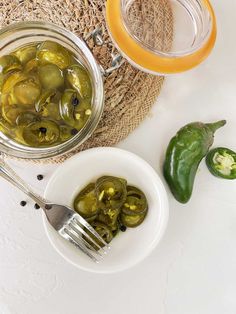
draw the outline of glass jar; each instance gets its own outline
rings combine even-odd
[[[157,75],[164,75],[182,72],[190,69],[201,63],[210,53],[214,45],[216,37],[216,22],[213,10],[208,0],[107,0],[106,15],[109,32],[112,39],[115,45],[123,56],[134,66],[145,72]],[[167,25],[167,18],[172,27],[170,30]],[[163,33],[170,38],[163,38]],[[169,45],[163,44],[169,41]]]
[[[22,158],[39,159],[47,158],[57,156],[71,150],[77,146],[82,144],[94,131],[99,121],[103,111],[104,101],[104,89],[103,80],[100,68],[90,50],[85,43],[85,42],[69,31],[63,28],[53,24],[41,22],[23,22],[21,23],[17,23],[0,30],[0,57],[9,53],[27,44],[39,42],[48,40],[56,42],[73,52],[76,57],[89,72],[91,80],[93,93],[92,100],[92,113],[84,128],[79,131],[74,137],[61,144],[50,147],[42,148],[34,148],[20,144],[9,138],[0,131],[0,151],[9,155]]]
[[[164,75],[176,73],[188,70],[202,62],[210,53],[214,45],[216,37],[216,23],[213,10],[208,0],[106,0],[106,15],[107,25],[111,38],[123,57],[129,61],[132,65],[141,70],[156,75]],[[89,72],[93,89],[92,106],[92,114],[84,127],[72,138],[61,144],[44,148],[35,148],[23,145],[16,142],[0,132],[0,151],[16,157],[34,159],[48,158],[64,154],[80,145],[91,136],[97,126],[103,112],[104,100],[104,93],[103,76],[118,68],[122,63],[119,56],[115,56],[112,67],[105,72],[97,63],[86,43],[68,30],[53,24],[41,22],[24,22],[14,24],[0,30],[0,57],[9,53],[27,44],[48,40],[57,42],[74,53],[76,57]],[[99,31],[95,30],[93,36],[98,36],[99,42],[103,43]]]

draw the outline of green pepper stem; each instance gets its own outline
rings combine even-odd
[[[218,121],[214,123],[209,123],[205,125],[208,127],[214,134],[216,130],[222,127],[226,124],[226,120],[222,120]]]

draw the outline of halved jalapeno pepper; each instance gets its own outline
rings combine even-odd
[[[127,227],[133,228],[139,226],[144,220],[146,216],[146,213],[138,215],[127,215],[123,213],[121,213],[120,218],[123,225]]]
[[[228,148],[220,147],[212,150],[207,154],[206,159],[206,163],[208,168],[213,175],[226,179],[233,180],[231,179],[236,179],[236,153]]]
[[[59,127],[55,122],[50,120],[48,120],[44,121],[34,122],[27,126],[27,128],[24,128],[23,133],[23,138],[26,143],[31,146],[36,147],[43,147],[49,145],[47,144],[52,144],[56,143],[59,138],[60,134]]]
[[[148,207],[147,202],[146,196],[144,194],[141,190],[135,187],[131,186],[127,186],[127,197],[123,206],[122,207],[122,211],[124,214],[131,215],[138,215],[142,214],[146,212]]]
[[[98,211],[98,204],[94,189],[95,188],[95,184],[92,183],[88,185],[78,194],[74,201],[74,208],[82,217],[87,218],[94,217],[92,216],[97,215]]]
[[[124,203],[127,195],[126,186],[124,182],[118,178],[110,176],[106,176],[98,179],[96,183],[96,189],[95,187],[96,194],[100,204],[101,208],[110,209],[119,209]]]

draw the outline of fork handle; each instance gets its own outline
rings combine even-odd
[[[47,209],[44,207],[47,207],[47,202],[40,196],[33,192],[31,188],[11,169],[5,162],[1,157],[0,162],[0,176],[2,177],[19,189],[24,193],[30,197],[32,199],[44,210]]]

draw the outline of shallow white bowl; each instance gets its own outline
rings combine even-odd
[[[45,215],[43,215],[45,229],[50,241],[59,254],[61,255],[68,261],[79,268],[87,271],[99,273],[111,273],[123,270],[135,265],[146,257],[156,246],[160,241],[166,228],[168,219],[168,201],[165,189],[159,177],[152,167],[144,160],[132,153],[116,148],[95,148],[80,153],[69,159],[60,166],[53,175],[48,183],[45,193],[45,198],[56,203],[72,206],[75,195],[87,184],[104,175],[111,175],[126,178],[129,184],[137,186],[146,194],[149,206],[148,214],[143,223],[138,227],[133,229],[129,228],[124,233],[120,232],[111,242],[111,248],[109,252],[99,264],[96,264],[72,245],[59,236],[46,221]]]

